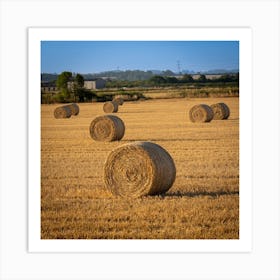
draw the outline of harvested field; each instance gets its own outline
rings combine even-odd
[[[93,141],[89,133],[89,125],[94,118],[103,114],[103,103],[79,103],[79,115],[65,119],[55,119],[52,114],[57,105],[41,105],[41,239],[239,239],[239,98],[231,98],[188,98],[125,102],[120,113],[116,113],[125,123],[125,135],[120,141],[108,142]],[[104,163],[112,150],[124,144],[135,141],[151,141],[163,147],[173,158],[176,168],[176,178],[172,187],[163,195],[148,196],[139,198],[116,198],[107,190],[103,181]],[[196,104],[210,104],[225,102],[231,110],[228,120],[213,120],[208,123],[193,123],[189,120],[188,111]]]

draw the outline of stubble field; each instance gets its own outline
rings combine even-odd
[[[92,140],[89,133],[89,125],[96,116],[103,115],[102,103],[80,103],[80,114],[67,119],[54,119],[53,112],[58,105],[41,105],[41,239],[239,239],[239,98],[232,98],[190,98],[171,99],[125,102],[115,114],[125,122],[125,135],[121,141],[113,142],[97,142]],[[108,155],[115,147],[135,141],[150,141],[158,144],[168,151],[176,164],[176,179],[171,189],[165,195],[136,198],[115,198],[105,188],[103,181],[103,166]],[[228,120],[214,120],[209,123],[191,123],[188,117],[188,112],[191,107],[201,103],[210,105],[219,102],[225,102],[232,111]]]

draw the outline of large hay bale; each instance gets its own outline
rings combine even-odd
[[[70,118],[71,116],[71,110],[68,105],[64,105],[64,106],[57,107],[54,111],[54,117],[57,118]]]
[[[224,103],[218,103],[210,106],[213,111],[214,114],[213,119],[218,120],[228,119],[228,118],[230,114],[230,110],[228,106]]]
[[[189,117],[192,122],[210,122],[213,118],[213,114],[214,116],[212,109],[207,105],[203,104],[199,104],[192,107],[189,112]]]
[[[103,107],[103,111],[106,113],[114,113],[118,111],[118,103],[113,101],[108,101],[104,103]]]
[[[117,97],[112,100],[118,104],[118,105],[122,106],[124,102],[124,99],[121,97]]]
[[[152,195],[165,193],[170,189],[175,180],[176,172],[174,161],[167,151],[157,144],[150,142],[133,142],[135,143],[126,144],[118,147],[109,154],[105,163],[104,170],[104,181],[107,188],[113,195],[125,197],[138,197],[146,195]]]
[[[99,141],[115,141],[120,140],[123,138],[125,131],[125,126],[123,122],[119,117],[111,115],[105,115],[103,116],[99,116],[97,117],[91,122],[89,130],[90,130],[90,135],[94,140]]]
[[[68,105],[71,111],[71,114],[74,115],[78,115],[79,113],[79,107],[76,103],[72,103]]]

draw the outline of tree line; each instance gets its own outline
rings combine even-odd
[[[158,87],[179,86],[184,85],[197,87],[210,86],[220,87],[227,86],[239,86],[239,73],[235,74],[224,74],[217,78],[213,79],[207,79],[206,75],[202,74],[195,80],[191,74],[185,74],[180,77],[170,76],[154,75],[148,79],[144,80],[140,80],[132,81],[124,80],[106,79],[106,88],[111,89],[119,89],[137,87]],[[60,102],[67,102],[71,101],[78,102],[83,102],[86,100],[90,100],[93,98],[99,98],[94,91],[84,88],[84,83],[85,79],[84,75],[78,73],[74,73],[67,71],[65,71],[57,76],[56,80],[52,82],[58,88],[58,92],[54,96],[50,97],[55,101]],[[43,102],[44,94],[42,92],[41,96],[42,104]]]
[[[222,86],[225,84],[230,84],[235,86],[239,86],[239,72],[234,74],[224,74],[217,78],[213,79],[207,79],[206,75],[202,74],[196,79],[193,78],[193,75],[189,74],[185,74],[179,78],[174,76],[170,76],[154,75],[150,78],[146,80],[142,81],[115,80],[109,79],[106,83],[106,87],[112,88],[119,87],[132,87],[147,86],[145,87],[152,86],[163,86],[161,87],[167,86],[182,85],[184,84],[191,85],[189,84],[196,85],[206,84],[211,85]]]

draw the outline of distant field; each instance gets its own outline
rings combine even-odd
[[[125,102],[116,114],[124,121],[126,128],[125,135],[121,141],[106,143],[93,141],[89,134],[89,124],[97,115],[103,115],[102,103],[80,103],[80,114],[67,119],[54,119],[53,112],[58,105],[41,105],[41,239],[239,239],[239,100],[236,96],[229,98],[186,98]],[[175,183],[165,195],[144,197],[136,199],[115,198],[105,189],[103,181],[103,165],[111,150],[125,143],[130,143],[134,141],[151,141],[160,145],[169,152],[175,162],[177,173]],[[228,120],[213,121],[209,123],[190,123],[187,112],[193,105],[202,103],[210,105],[218,102],[224,102],[229,106],[231,114]]]

